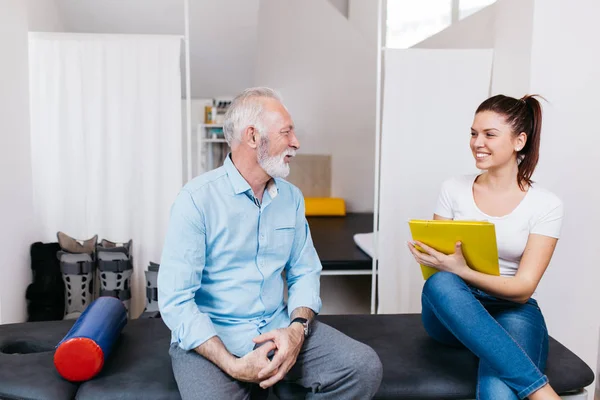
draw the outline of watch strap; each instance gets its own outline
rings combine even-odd
[[[296,317],[290,322],[290,326],[292,323],[299,322],[303,324],[305,324],[309,321],[307,319],[300,317]]]

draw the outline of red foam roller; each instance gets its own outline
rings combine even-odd
[[[62,343],[57,349],[54,356],[54,363],[57,370],[61,376],[70,381],[77,382],[85,381],[90,379],[100,372],[104,364],[104,355],[100,346],[94,340],[87,338],[72,338]]]

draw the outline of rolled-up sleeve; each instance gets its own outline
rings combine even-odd
[[[305,216],[305,206],[302,194],[298,191],[296,195],[297,199],[296,230],[291,255],[286,267],[286,275],[288,287],[288,312],[290,315],[297,307],[306,307],[312,309],[315,313],[319,313],[321,309],[320,286],[320,275],[322,266],[315,249],[311,237],[308,223]]]
[[[206,249],[205,238],[205,225],[203,216],[194,202],[190,193],[182,189],[172,207],[158,274],[158,303],[162,319],[172,332],[183,350],[192,350],[217,334],[209,316],[201,312],[194,300],[196,292],[200,289],[202,274],[205,264]]]

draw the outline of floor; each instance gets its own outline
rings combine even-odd
[[[371,284],[371,276],[360,276],[321,276],[321,298],[323,304],[321,314],[370,314]]]

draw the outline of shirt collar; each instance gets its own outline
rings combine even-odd
[[[235,195],[251,190],[249,183],[244,179],[233,163],[231,159],[231,154],[229,153],[225,159],[224,163],[224,167],[226,171],[233,188]]]
[[[267,184],[266,189],[272,200],[273,199],[278,195],[278,189],[276,181],[276,179],[272,178]]]
[[[229,153],[225,159],[224,163],[224,167],[226,171],[233,188],[235,194],[245,193],[252,190],[249,184],[236,168],[231,159],[231,154]],[[278,188],[276,183],[276,179],[272,179],[266,184],[266,189],[272,200],[276,197],[278,193]]]

